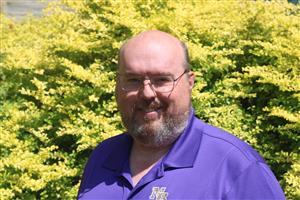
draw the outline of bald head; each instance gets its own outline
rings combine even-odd
[[[189,69],[189,56],[188,51],[186,45],[175,37],[165,32],[160,31],[156,30],[149,30],[151,31],[146,31],[139,34],[132,38],[122,45],[122,46],[119,53],[118,65],[119,67],[123,65],[124,63],[124,58],[126,54],[128,55],[129,54],[133,51],[137,49],[141,54],[144,53],[153,51],[157,50],[158,51],[171,51],[175,54],[173,56],[178,58],[182,61],[181,62],[183,69]]]

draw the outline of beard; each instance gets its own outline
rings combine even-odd
[[[126,119],[127,122],[128,134],[141,143],[146,146],[154,148],[162,147],[170,145],[175,142],[175,141],[183,131],[187,124],[189,116],[189,108],[187,108],[186,111],[174,114],[168,113],[167,111],[163,112],[159,119],[153,120],[144,119],[140,120],[135,118],[135,111],[133,111],[132,119]],[[149,106],[139,106],[144,108],[159,107],[160,103],[156,102],[152,102]],[[137,106],[134,107],[133,110],[135,110]]]

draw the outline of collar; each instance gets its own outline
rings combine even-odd
[[[128,162],[133,141],[133,139],[126,133],[122,133],[124,134],[119,135],[119,140],[113,147],[113,148],[108,156],[104,162],[103,166],[108,169],[116,172],[117,173],[121,173],[124,171],[123,169],[126,163]]]
[[[193,167],[193,165],[196,159],[200,146],[202,136],[201,131],[202,133],[201,128],[197,122],[197,118],[194,115],[194,110],[191,108],[188,124],[184,131],[179,137],[172,147],[168,154],[165,157],[162,162],[165,169],[170,168],[178,168]]]
[[[183,132],[171,148],[169,152],[162,161],[162,163],[165,169],[170,168],[179,168],[192,167],[197,156],[198,150],[199,150],[202,136],[200,128],[197,124],[197,119],[194,115],[194,110],[191,108],[190,114],[187,126]],[[124,133],[124,134],[119,135],[121,141],[116,145],[115,145],[111,152],[105,161],[103,165],[106,168],[116,172],[116,173],[120,174],[130,169],[125,169],[128,162],[133,141],[133,139],[128,134]]]

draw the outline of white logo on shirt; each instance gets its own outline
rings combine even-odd
[[[154,200],[167,200],[168,192],[166,192],[166,187],[153,187],[152,190],[152,192],[150,196],[149,195],[149,199]]]

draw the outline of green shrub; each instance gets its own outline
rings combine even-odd
[[[197,116],[205,121],[229,131],[251,144],[262,154],[275,173],[289,199],[300,199],[300,103],[300,27],[299,6],[282,2],[246,1],[223,1],[217,3],[213,1],[177,1],[169,0],[133,1],[67,1],[55,2],[47,9],[45,17],[38,19],[28,19],[20,23],[16,23],[1,15],[0,88],[0,153],[0,199],[75,199],[84,165],[92,149],[101,141],[124,131],[117,111],[114,94],[115,77],[118,49],[125,40],[142,31],[150,29],[157,29],[169,32],[185,41],[190,49],[192,70],[198,75],[193,93],[193,103]]]

